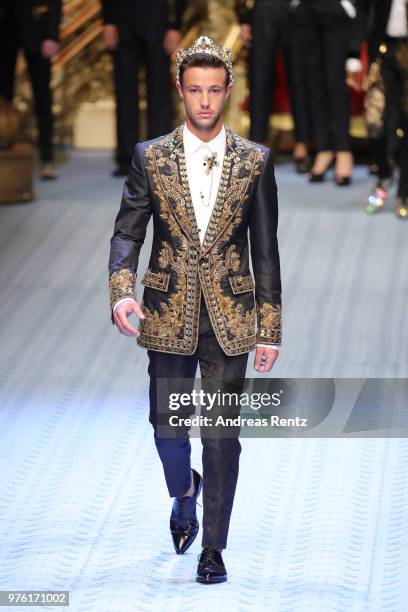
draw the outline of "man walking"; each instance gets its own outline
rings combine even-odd
[[[202,35],[190,48],[177,51],[177,88],[186,109],[186,123],[169,134],[135,147],[131,171],[125,183],[122,200],[111,241],[109,286],[113,321],[122,334],[137,337],[138,345],[148,349],[150,384],[150,421],[154,429],[154,439],[161,460],[170,497],[174,497],[170,528],[176,553],[185,553],[199,532],[195,504],[203,486],[203,549],[199,559],[197,581],[204,583],[224,582],[228,577],[221,553],[226,544],[237,479],[241,446],[237,437],[203,437],[203,476],[191,469],[190,456],[191,449],[189,436],[160,437],[157,377],[193,379],[199,363],[203,386],[211,387],[216,379],[231,385],[245,378],[249,350],[256,348],[254,366],[260,372],[269,372],[277,358],[281,337],[281,285],[277,233],[278,217],[277,192],[271,155],[268,149],[239,137],[223,124],[223,110],[234,82],[231,50],[220,48],[208,37]],[[142,280],[145,287],[141,304],[136,303],[135,282],[139,255],[151,215],[154,222],[154,234],[149,266]],[[137,331],[127,320],[133,312],[141,321]],[[250,236],[253,279],[249,267],[248,229]]]

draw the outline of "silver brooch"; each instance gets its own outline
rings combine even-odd
[[[205,174],[208,175],[212,170],[214,166],[219,166],[219,162],[217,160],[217,152],[215,152],[210,155],[208,155],[204,156],[203,167],[204,165],[205,170]]]

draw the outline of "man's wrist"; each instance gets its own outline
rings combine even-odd
[[[113,314],[115,314],[116,309],[120,306],[118,305],[128,302],[135,302],[137,301],[133,299],[135,298],[126,297],[119,300],[115,303],[112,310]]]
[[[259,347],[267,348],[271,348],[275,350],[279,351],[281,347],[281,345],[273,344],[267,344],[257,343],[256,345],[257,349]]]

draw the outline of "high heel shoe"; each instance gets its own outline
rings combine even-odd
[[[351,176],[344,176],[338,177],[340,176],[335,176],[335,182],[337,186],[348,186],[350,185],[352,181]]]
[[[307,156],[297,158],[293,158],[294,166],[295,164],[296,173],[301,174],[306,174],[310,169],[310,159],[308,155],[305,155]]]
[[[310,172],[308,176],[310,184],[311,183],[319,183],[324,181],[325,180],[326,170],[322,173],[315,173],[312,171]]]
[[[351,153],[347,151],[338,151],[336,154],[336,163],[335,170],[334,181],[337,186],[349,186],[352,180],[351,176],[353,165],[353,157]]]
[[[322,172],[314,172],[313,169],[309,172],[308,176],[309,182],[314,183],[320,183],[324,181],[325,179],[326,173],[334,164],[334,156],[333,156]],[[316,163],[316,158],[314,163],[315,165]]]

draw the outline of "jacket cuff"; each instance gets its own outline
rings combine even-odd
[[[124,298],[132,298],[136,300],[135,288],[136,274],[129,269],[121,269],[111,273],[109,280],[109,289],[111,312],[112,312],[115,305],[118,301]]]
[[[262,306],[257,305],[257,327],[256,342],[264,344],[281,344],[281,331],[282,309],[281,304],[263,303]]]

